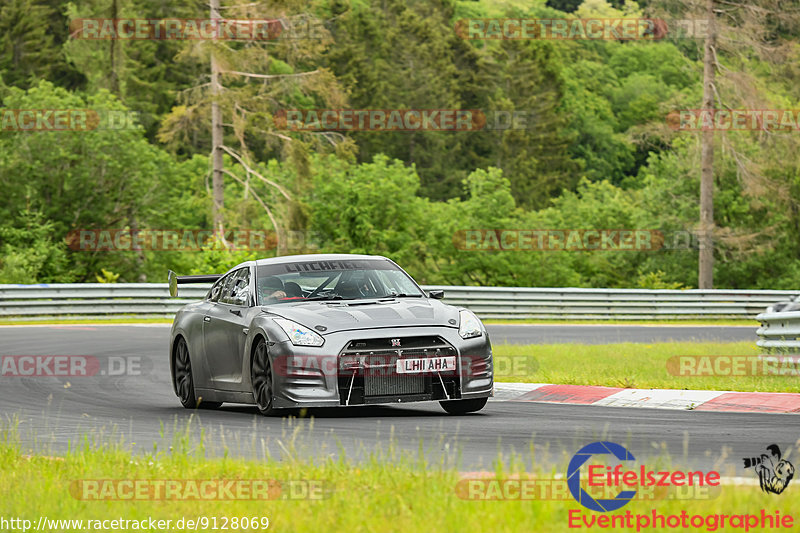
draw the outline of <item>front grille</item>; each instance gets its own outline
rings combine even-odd
[[[340,354],[343,355],[378,355],[397,354],[402,357],[413,356],[423,356],[427,354],[432,356],[438,351],[456,355],[456,349],[439,336],[423,336],[421,337],[410,337],[374,339],[364,339],[351,341]],[[399,346],[392,345],[393,341],[397,341]]]
[[[437,336],[366,339],[351,341],[340,354],[340,364],[339,383],[342,403],[346,403],[349,395],[351,404],[361,403],[370,398],[417,395],[444,396],[442,381],[446,381],[449,395],[455,390],[455,372],[443,373],[441,382],[437,373],[397,373],[397,360],[457,356],[457,350],[443,339]]]

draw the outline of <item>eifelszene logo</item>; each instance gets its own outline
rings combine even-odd
[[[677,470],[657,471],[649,469],[644,465],[626,471],[621,463],[613,467],[595,464],[591,464],[586,469],[589,487],[640,488],[663,487],[717,487],[720,483],[720,472],[686,471]],[[636,497],[637,490],[622,490],[612,499],[595,499],[581,487],[581,468],[595,455],[610,455],[621,462],[636,461],[634,455],[621,445],[606,441],[600,441],[586,445],[575,454],[568,465],[567,480],[568,487],[574,499],[583,506],[591,510],[603,513],[618,510]]]
[[[794,473],[794,466],[789,461],[782,459],[782,455],[778,444],[771,444],[765,448],[770,454],[763,454],[757,458],[755,457],[743,458],[744,468],[753,468],[758,475],[762,491],[775,494],[781,494],[789,484],[793,477]]]

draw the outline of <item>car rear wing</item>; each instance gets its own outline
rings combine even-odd
[[[222,274],[204,275],[189,275],[179,276],[170,269],[168,272],[168,280],[170,296],[175,297],[178,295],[178,285],[181,284],[202,283],[215,282],[222,277]]]

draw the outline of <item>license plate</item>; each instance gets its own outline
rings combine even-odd
[[[397,373],[426,373],[449,372],[455,371],[456,363],[456,357],[452,356],[446,357],[439,357],[415,359],[399,359],[396,363],[396,369]]]

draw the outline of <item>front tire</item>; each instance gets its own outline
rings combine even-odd
[[[486,405],[488,398],[483,398],[460,400],[440,401],[441,407],[448,413],[452,415],[463,415],[469,413],[479,411]]]
[[[193,383],[193,377],[188,347],[184,339],[180,338],[176,346],[174,361],[174,370],[173,377],[177,393],[180,401],[184,408],[189,409],[215,409],[221,406],[221,402],[215,402],[203,401],[202,397],[198,399],[196,396]]]
[[[276,410],[273,406],[274,391],[273,386],[273,374],[265,340],[260,337],[254,350],[251,366],[251,381],[255,403],[260,413],[265,416],[275,416]]]

